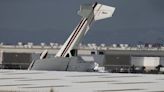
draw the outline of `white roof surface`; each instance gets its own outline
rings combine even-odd
[[[123,74],[105,73],[101,73],[81,72],[69,72],[49,71],[37,71],[17,70],[0,70],[0,92],[10,91],[27,92],[50,92],[51,89],[53,89],[53,92],[164,92],[164,75],[155,75],[147,74],[149,75],[143,74]]]

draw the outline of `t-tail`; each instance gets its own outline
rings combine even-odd
[[[86,34],[90,27],[92,23],[92,22],[103,19],[107,18],[112,17],[113,14],[115,9],[114,7],[103,5],[96,2],[92,5],[86,4],[85,5],[81,5],[80,10],[79,9],[78,13],[82,18],[81,20],[74,30],[64,44],[58,52],[55,57],[69,57],[76,56],[77,54],[77,49],[79,44],[82,39]]]

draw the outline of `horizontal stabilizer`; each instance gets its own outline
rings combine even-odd
[[[106,19],[107,18],[112,17],[113,14],[115,10],[115,8],[110,6],[99,4],[95,7],[94,12],[94,19],[97,20]]]

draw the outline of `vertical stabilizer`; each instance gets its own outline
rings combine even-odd
[[[74,30],[66,41],[62,47],[58,52],[56,55],[56,57],[71,57],[77,54],[74,53],[77,53],[76,49],[77,49],[80,42],[85,35],[89,29],[91,24],[92,24],[93,21],[99,20],[107,18],[112,17],[112,15],[114,12],[115,8],[113,7],[108,6],[100,4],[97,3],[97,2],[92,5],[87,4],[83,5],[81,5],[80,10],[78,12],[79,15],[83,17],[82,18],[81,20]]]

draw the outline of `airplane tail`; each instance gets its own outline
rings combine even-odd
[[[99,20],[107,18],[112,17],[113,14],[115,9],[114,7],[103,5],[98,3],[94,3],[93,5],[88,4],[82,5],[80,6],[80,10],[78,12],[79,15],[83,17],[82,18],[81,20],[74,30],[66,41],[62,47],[58,52],[56,55],[56,57],[68,57],[75,56],[75,53],[73,52],[77,52],[74,50],[77,50],[78,46],[78,45],[84,36],[85,36],[89,29],[92,23],[93,22],[97,20]]]

